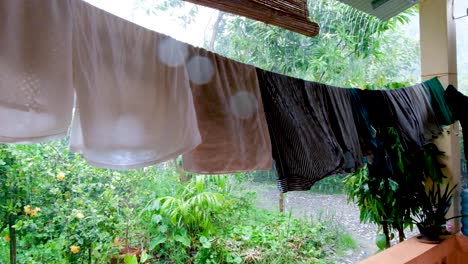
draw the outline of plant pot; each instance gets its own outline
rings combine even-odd
[[[440,225],[428,225],[416,224],[417,227],[420,233],[420,237],[417,238],[421,240],[429,242],[441,242],[443,239],[442,235],[443,236],[447,234],[445,227]]]

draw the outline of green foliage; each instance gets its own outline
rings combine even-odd
[[[185,187],[179,195],[175,197],[169,196],[158,198],[157,202],[161,203],[160,211],[170,217],[172,224],[185,227],[188,230],[193,233],[203,232],[211,229],[211,224],[222,210],[220,210],[226,202],[222,194],[218,192],[207,191],[207,182],[212,182],[216,184],[216,186],[222,189],[221,185],[225,185],[226,178],[222,176],[198,176]],[[217,178],[222,180],[212,180]]]
[[[259,171],[247,172],[246,171],[245,176],[255,182],[264,183],[276,183],[278,178],[277,174],[275,170],[271,170],[269,171]]]
[[[157,198],[150,202],[143,212],[143,217],[150,219],[148,225],[151,236],[151,241],[149,245],[150,250],[157,251],[159,257],[171,259],[175,261],[179,259],[184,260],[190,258],[189,254],[191,250],[199,247],[202,249],[210,249],[211,245],[210,238],[216,223],[222,220],[226,212],[221,209],[229,210],[230,203],[229,196],[230,189],[227,176],[221,175],[214,176],[197,176],[191,179],[189,183],[180,186],[178,191],[172,196],[166,196]],[[178,253],[173,250],[178,248]]]
[[[213,34],[217,36],[214,48],[216,52],[239,61],[257,66],[263,69],[281,73],[308,80],[323,82],[332,85],[354,87],[361,87],[368,84],[384,84],[398,81],[402,82],[415,81],[419,61],[418,56],[419,52],[417,43],[404,35],[399,29],[401,25],[408,22],[415,10],[410,10],[386,22],[381,21],[349,7],[335,0],[308,1],[311,19],[318,22],[321,26],[321,32],[317,37],[311,38],[276,27],[269,26],[259,22],[236,16],[224,15],[223,20],[214,30]]]
[[[2,174],[0,180],[2,197],[16,192],[15,199],[1,199],[0,204],[2,218],[6,209],[16,214],[15,228],[18,239],[18,263],[69,263],[80,262],[90,258],[94,261],[103,262],[113,255],[118,254],[119,248],[112,245],[116,237],[128,237],[129,232],[138,232],[141,220],[136,218],[135,207],[143,203],[144,199],[155,193],[168,194],[169,185],[173,182],[172,177],[167,176],[156,193],[148,187],[148,183],[157,184],[155,168],[125,172],[106,170],[90,167],[80,156],[67,152],[65,141],[38,145],[13,145],[3,147],[1,154],[8,153],[14,162],[10,171],[15,177],[6,177]],[[137,236],[128,239],[128,243],[139,243]],[[10,168],[3,164],[0,169],[4,171]],[[3,235],[7,235],[4,230]]]
[[[11,216],[15,218],[22,215],[22,208],[25,204],[28,195],[27,191],[28,179],[18,176],[18,166],[15,155],[4,145],[0,145],[0,221],[0,233],[8,226]]]
[[[194,22],[195,17],[198,13],[198,7],[195,5],[191,5],[191,8],[187,10],[186,8],[186,2],[179,0],[163,0],[159,1],[145,0],[134,0],[134,11],[142,11],[146,13],[146,15],[152,15],[157,16],[163,13],[170,13],[174,16],[181,21],[182,25],[186,26]]]
[[[260,263],[327,263],[331,261],[332,257],[331,251],[342,251],[355,247],[354,241],[348,236],[325,224],[319,223],[310,223],[293,218],[289,215],[284,215],[258,210],[246,210],[229,220],[238,224],[232,225],[228,225],[223,231],[223,239],[219,241],[229,246],[232,254],[239,256],[247,263],[251,262]]]
[[[148,230],[151,236],[149,249],[158,259],[171,261],[177,263],[247,263],[251,262],[264,263],[323,263],[324,259],[331,258],[335,255],[322,249],[334,247],[337,252],[356,247],[352,237],[321,223],[309,223],[276,213],[272,213],[257,209],[252,206],[253,200],[249,194],[233,187],[242,185],[242,183],[226,176],[195,176],[191,181],[181,185],[172,196],[160,197],[150,202],[143,211],[142,216],[148,224]]]
[[[323,179],[314,184],[314,185],[311,190],[311,192],[330,194],[340,194],[344,193],[344,187],[345,183],[344,178],[345,180],[345,175],[336,175],[334,176],[330,176]]]
[[[381,250],[385,249],[387,240],[386,239],[386,235],[384,234],[378,234],[376,237],[376,244],[379,249],[380,250]]]
[[[380,223],[382,219],[382,215],[386,214],[385,208],[382,205],[378,199],[381,197],[375,197],[376,192],[370,189],[369,184],[377,186],[377,190],[383,189],[383,184],[379,183],[381,182],[374,183],[373,179],[369,178],[368,171],[364,168],[352,174],[348,175],[345,179],[346,183],[345,188],[349,201],[355,202],[360,209],[360,218],[361,222],[367,222]]]
[[[432,143],[425,146],[423,152],[424,150],[424,174],[431,180],[437,183],[441,183],[446,177],[443,172],[442,169],[446,167],[445,165],[439,162],[439,160],[444,154],[444,152],[440,151],[435,144]]]
[[[377,136],[383,143],[374,150],[373,160],[367,168],[346,177],[346,183],[345,188],[350,201],[355,201],[360,209],[360,220],[363,222],[369,222],[377,224],[381,227],[386,238],[386,247],[390,247],[390,241],[393,237],[393,231],[398,231],[400,243],[406,238],[403,231],[406,227],[413,227],[412,215],[418,212],[419,205],[418,198],[418,194],[424,191],[423,180],[424,182],[424,165],[421,159],[422,151],[411,152],[409,151],[405,152],[402,145],[396,129],[392,128],[377,129]]]
[[[455,189],[456,185],[452,188],[447,184],[443,191],[441,185],[434,182],[432,182],[432,187],[426,192],[424,192],[419,201],[420,203],[420,209],[419,213],[415,214],[415,222],[424,226],[442,226],[446,224],[446,215],[451,206],[452,202],[452,196]]]
[[[5,186],[21,186],[21,197],[8,212],[16,213],[15,225],[18,239],[18,252],[17,259],[19,263],[106,263],[113,259],[119,259],[126,263],[246,263],[254,261],[261,263],[327,263],[337,254],[355,246],[352,238],[333,227],[321,222],[310,223],[277,213],[270,213],[253,207],[254,194],[245,191],[245,185],[252,178],[244,175],[194,176],[186,183],[181,182],[175,168],[166,164],[145,169],[125,172],[99,169],[88,166],[80,156],[67,152],[65,141],[38,145],[11,145],[1,148],[2,197],[9,195]],[[8,241],[2,237],[0,241],[0,263],[8,263]],[[0,200],[3,217],[11,200]],[[0,234],[4,237],[9,233],[4,229]],[[8,174],[15,178],[5,178]]]

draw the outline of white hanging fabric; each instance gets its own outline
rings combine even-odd
[[[38,1],[14,0],[0,0],[0,142],[7,143],[16,143],[39,142],[63,137],[67,133],[72,115],[73,103],[72,68],[72,50],[71,46],[72,32],[70,1],[42,0]]]
[[[73,39],[73,67],[74,83],[77,96],[77,110],[72,128],[71,149],[80,152],[90,164],[101,167],[119,169],[139,168],[172,159],[196,147],[201,141],[186,67],[187,45],[171,38],[144,28],[101,10],[83,1],[72,1]]]

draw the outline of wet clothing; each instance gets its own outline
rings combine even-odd
[[[171,38],[144,28],[99,9],[83,1],[71,1],[73,9],[72,15],[73,23],[73,75],[77,98],[77,105],[70,143],[72,150],[80,152],[90,164],[104,168],[123,169],[139,168],[176,158],[180,155],[195,148],[201,142],[186,63],[187,45]]]
[[[233,173],[260,170],[272,170],[272,156],[270,138],[266,121],[255,68],[251,66],[234,61],[200,48],[190,47],[187,66],[196,110],[198,123],[202,139],[202,143],[193,150],[183,155],[183,168],[191,172],[208,174],[221,173]]]
[[[401,143],[405,149],[420,149],[439,135],[442,131],[431,105],[430,100],[430,94],[423,85],[419,84],[409,87],[390,90],[365,90],[359,92],[363,102],[370,116],[370,122],[374,127],[379,128],[392,127],[396,128],[401,138]]]
[[[32,143],[61,138],[66,136],[71,120],[74,101],[72,66],[72,27],[70,1],[45,0],[41,1],[19,0],[0,0],[0,142],[9,143]]]
[[[318,83],[310,82],[262,70],[257,68],[258,77],[272,144],[274,158],[279,178],[279,187],[282,192],[292,191],[309,190],[315,182],[325,177],[344,171],[351,171],[362,165],[362,155],[357,130],[354,119],[356,112],[352,106],[352,94],[347,90]]]
[[[457,90],[453,85],[449,85],[445,91],[445,99],[453,114],[454,119],[459,120],[462,128],[465,130],[463,134],[464,138],[463,143],[464,141],[464,147],[465,159],[468,159],[468,145],[466,140],[468,137],[468,96],[466,96]]]
[[[453,117],[452,113],[444,97],[445,90],[438,78],[433,78],[422,83],[426,87],[430,94],[431,98],[431,105],[433,109],[439,124],[442,126],[447,126],[453,124],[455,121]]]

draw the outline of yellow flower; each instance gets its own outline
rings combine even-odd
[[[65,177],[65,173],[61,172],[60,172],[56,175],[56,179],[59,181],[64,181]]]
[[[112,244],[114,246],[118,246],[120,243],[120,241],[118,237],[115,237]]]
[[[39,211],[41,211],[41,208],[37,207],[32,210],[30,210],[29,214],[31,217],[36,216]]]
[[[71,246],[70,247],[70,251],[74,254],[76,254],[80,252],[80,247],[75,245]]]
[[[25,207],[24,205],[24,211],[26,214],[30,214],[31,212],[31,206],[30,205],[26,205]]]
[[[84,214],[80,212],[76,214],[76,218],[80,219],[84,218]]]
[[[4,238],[7,242],[11,241],[10,235],[8,234],[7,233],[4,237]]]

